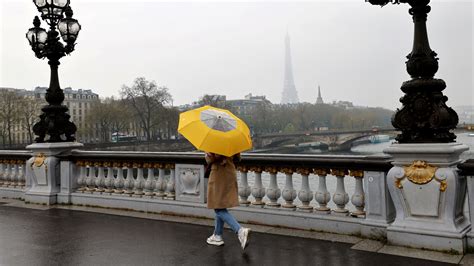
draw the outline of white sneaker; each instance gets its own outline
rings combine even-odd
[[[211,236],[207,238],[207,243],[211,245],[219,246],[224,245],[224,242],[221,236],[218,236],[213,234],[212,236],[211,234]]]
[[[241,246],[243,250],[248,246],[249,242],[249,238],[250,228],[247,228],[241,227],[239,231],[238,232],[238,238],[241,244]]]

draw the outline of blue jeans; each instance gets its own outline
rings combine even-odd
[[[228,209],[215,209],[215,229],[214,234],[217,235],[222,236],[223,234],[224,223],[227,223],[234,232],[237,233],[241,227],[240,225],[237,221],[227,210]]]

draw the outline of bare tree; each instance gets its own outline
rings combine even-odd
[[[89,125],[93,128],[97,130],[99,134],[101,142],[108,142],[111,129],[111,124],[113,115],[113,110],[111,110],[110,105],[105,102],[98,101],[93,103],[90,110],[87,115],[86,120]]]
[[[109,102],[114,114],[111,120],[111,133],[120,132],[128,132],[134,120],[134,110],[123,100],[116,100],[112,97]]]
[[[18,108],[18,113],[20,122],[22,129],[26,130],[27,132],[29,142],[32,143],[33,141],[34,134],[32,129],[34,125],[39,118],[38,117],[42,104],[39,100],[24,97],[19,100],[19,104],[22,108]]]
[[[229,106],[224,95],[213,95],[205,94],[199,99],[198,104],[201,106],[209,105],[214,107],[227,109],[230,107]]]
[[[14,141],[13,133],[14,129],[13,127],[19,123],[19,114],[18,116],[19,104],[21,97],[16,93],[11,91],[5,90],[0,90],[0,123],[4,124],[6,134],[8,138],[9,145],[12,145]]]
[[[136,79],[131,87],[124,85],[121,90],[121,95],[125,102],[134,109],[136,117],[140,120],[140,124],[146,136],[147,140],[151,140],[155,132],[157,124],[161,121],[155,118],[164,110],[163,106],[168,103],[171,102],[172,98],[166,87],[158,87],[155,81],[149,81],[142,77]]]

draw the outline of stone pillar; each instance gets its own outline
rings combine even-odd
[[[393,205],[393,202],[388,191],[387,180],[387,176],[386,172],[380,171],[364,171],[364,186],[366,191],[365,196],[365,207],[366,215],[365,219],[361,220],[361,235],[368,238],[377,239],[386,239],[387,233],[386,233],[388,225],[393,222],[395,215],[395,209]]]
[[[459,155],[469,149],[465,145],[457,143],[415,143],[411,144],[394,144],[384,151],[393,157],[393,166],[387,176],[388,187],[396,210],[396,217],[393,223],[387,227],[387,239],[389,244],[463,253],[466,249],[466,234],[470,229],[470,223],[463,213],[463,208],[466,192],[466,178],[458,175],[457,166],[460,162]]]
[[[474,222],[474,175],[468,175],[470,176],[466,176],[467,182],[467,190],[468,196],[469,202],[468,200],[469,212],[469,216],[471,223]],[[474,248],[474,232],[472,230],[467,233],[467,243],[468,249],[471,253]]]
[[[32,150],[32,157],[27,162],[26,173],[27,183],[30,185],[25,194],[25,202],[26,202],[50,205],[58,202],[57,196],[60,191],[61,177],[60,160],[55,156],[62,155],[67,155],[73,149],[83,147],[83,144],[72,142],[62,142],[60,143],[38,143],[27,146],[26,148]],[[64,168],[67,165],[63,165]]]

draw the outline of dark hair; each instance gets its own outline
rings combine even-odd
[[[233,154],[232,159],[233,163],[237,163],[241,161],[241,157],[240,153],[238,153],[234,155]]]

